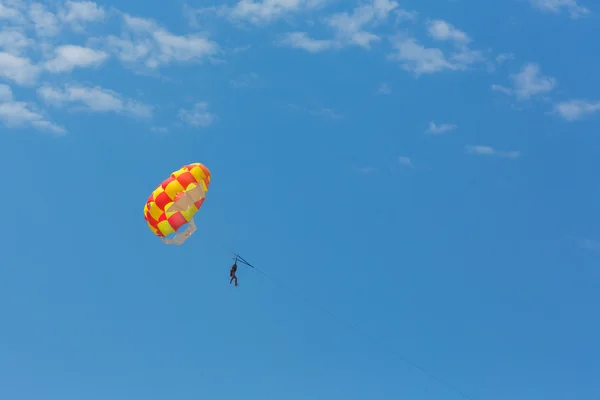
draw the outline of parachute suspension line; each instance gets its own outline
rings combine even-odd
[[[234,253],[236,261],[247,266],[261,274],[272,281],[294,293],[304,301],[331,317],[335,319],[343,325],[361,335],[379,346],[383,349],[394,355],[416,369],[427,375],[449,389],[454,391],[467,400],[473,400],[475,399],[464,392],[418,364],[407,359],[407,358],[378,339],[367,333],[353,324],[343,319],[305,296],[297,290],[287,285],[281,281],[273,277],[249,263],[238,254]]]
[[[243,264],[248,266],[254,269],[256,269],[255,267],[250,264],[239,255],[240,254],[234,253],[235,258],[234,259],[237,264],[238,260],[240,262]]]

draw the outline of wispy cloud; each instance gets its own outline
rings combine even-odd
[[[377,168],[370,166],[367,166],[363,167],[356,167],[353,169],[361,175],[370,175],[377,172]]]
[[[458,127],[456,126],[458,125],[445,123],[438,125],[437,125],[433,121],[429,122],[428,128],[426,131],[427,134],[436,135],[443,134],[450,131],[454,130]]]
[[[469,43],[471,40],[468,35],[464,32],[458,29],[449,23],[443,20],[432,20],[427,22],[427,26],[428,32],[431,37],[436,40],[445,41],[451,41],[457,44],[463,45]]]
[[[62,127],[50,122],[33,104],[29,103],[16,101],[13,96],[12,90],[8,85],[0,84],[0,120],[6,128],[16,128],[29,126],[58,135],[66,134],[66,130]]]
[[[581,17],[590,13],[590,10],[585,7],[578,4],[576,0],[530,0],[531,5],[536,8],[544,12],[547,12],[557,14],[561,13],[564,10],[569,13],[571,18],[576,19]]]
[[[372,42],[380,41],[379,36],[366,30],[367,26],[384,22],[388,17],[392,11],[398,7],[397,1],[383,0],[372,0],[356,8],[350,13],[344,12],[335,14],[328,19],[327,23],[334,31],[335,40],[342,44],[352,44],[367,49],[371,47]]]
[[[118,59],[127,65],[140,66],[151,69],[155,69],[174,62],[188,62],[201,61],[209,58],[220,52],[218,44],[204,36],[195,34],[183,35],[176,35],[170,32],[152,20],[123,14],[123,18],[127,33],[120,37],[110,35],[105,38],[94,38],[89,43],[103,45],[108,51],[115,54]]]
[[[277,44],[294,48],[304,50],[311,53],[320,53],[329,50],[342,48],[339,43],[330,39],[313,39],[305,32],[290,32],[282,35],[280,39],[276,41]]]
[[[22,23],[25,19],[20,9],[23,5],[18,2],[7,2],[6,4],[0,3],[0,20],[7,21],[15,23]]]
[[[395,20],[395,24],[398,25],[402,23],[403,22],[408,21],[412,22],[416,21],[418,16],[418,12],[413,10],[396,9],[394,10]]]
[[[580,120],[587,116],[591,115],[600,111],[600,101],[593,102],[584,100],[568,100],[570,101],[561,102],[555,105],[554,110],[556,113],[566,120],[571,121]]]
[[[45,2],[33,0],[0,0],[0,80],[26,86],[37,86],[37,93],[40,104],[74,111],[109,112],[141,118],[151,118],[154,107],[93,84],[70,83],[56,86],[56,77],[51,75],[68,74],[76,70],[102,67],[113,56],[126,66],[140,72],[152,72],[163,66],[181,63],[195,63],[207,60],[214,61],[216,56],[224,52],[217,43],[204,34],[173,34],[154,20],[130,15],[112,7],[106,8],[93,1],[73,1]],[[5,125],[16,126],[18,121],[30,121],[28,125],[58,132],[62,129],[50,123],[33,103],[2,100],[2,121]],[[193,124],[203,125],[201,108],[180,111],[180,117]],[[106,22],[109,17],[115,17],[120,24],[105,25],[100,34],[90,38],[86,31],[95,23]],[[232,80],[232,86],[242,87],[257,77],[254,73]],[[214,114],[206,112],[203,120],[213,122],[218,118]]]
[[[513,90],[509,88],[500,85],[494,84],[490,86],[492,90],[493,91],[505,94],[505,95],[509,96],[513,94]]]
[[[402,68],[413,73],[417,76],[445,71],[468,71],[472,65],[485,61],[485,58],[480,51],[470,49],[467,44],[472,40],[463,32],[443,21],[438,20],[429,22],[429,33],[432,38],[438,41],[449,42],[454,46],[447,56],[442,49],[435,47],[426,47],[418,42],[415,38],[402,34],[396,35],[390,38],[393,52],[388,55],[388,59],[399,63]]]
[[[79,2],[73,1],[67,1],[54,7],[54,12],[41,2],[35,2],[15,0],[5,0],[0,6],[0,18],[3,28],[0,33],[0,76],[20,85],[34,85],[43,71],[55,73],[62,72],[69,72],[74,68],[98,66],[107,58],[107,53],[80,46],[67,44],[54,48],[55,38],[66,28],[82,30],[85,24],[104,19],[104,10],[94,2],[86,1]],[[31,30],[38,38],[31,38],[26,35]],[[41,60],[34,61],[35,54],[41,52]]]
[[[388,55],[388,60],[398,61],[403,69],[413,72],[418,76],[424,74],[429,74],[446,70],[456,70],[460,68],[447,60],[442,50],[438,48],[429,48],[419,44],[415,38],[409,37],[402,35],[396,35],[390,39],[394,52]]]
[[[465,147],[466,152],[469,154],[484,156],[491,156],[505,158],[515,159],[520,156],[520,152],[516,151],[501,151],[497,150],[492,147],[483,145],[469,145]]]
[[[345,116],[344,115],[332,109],[324,107],[320,107],[322,108],[315,109],[310,111],[312,114],[330,119],[341,119]]]
[[[125,98],[116,92],[98,86],[92,87],[76,85],[67,85],[62,89],[44,85],[37,90],[38,96],[47,104],[56,107],[62,107],[71,105],[74,110],[86,110],[94,112],[111,112],[138,117],[147,118],[151,117],[152,113],[152,108],[134,100]]]
[[[214,9],[221,15],[226,16],[232,20],[249,22],[253,24],[266,24],[295,13],[304,12],[320,8],[328,2],[327,0],[261,0],[257,1],[251,0],[239,0],[234,7],[222,7]]]
[[[381,95],[388,95],[392,93],[392,90],[388,82],[381,82],[376,91],[376,94]]]
[[[0,76],[21,85],[31,85],[35,83],[40,73],[41,69],[37,66],[32,64],[32,62],[27,58],[18,56],[5,52],[0,52]]]
[[[381,37],[369,30],[387,21],[392,12],[398,8],[398,2],[387,0],[370,0],[355,8],[350,12],[342,12],[336,13],[325,19],[325,24],[327,28],[333,32],[332,38],[320,39],[310,37],[308,33],[299,31],[287,33],[278,41],[279,44],[301,49],[309,52],[316,53],[331,50],[340,49],[347,46],[357,46],[369,50],[373,43],[381,41]]]
[[[98,67],[108,58],[108,54],[104,52],[85,47],[73,45],[66,45],[58,47],[54,50],[55,54],[54,58],[46,62],[44,66],[49,72],[56,73],[70,72],[75,68]]]
[[[252,72],[250,73],[246,73],[239,76],[230,80],[230,84],[232,87],[237,89],[244,88],[252,86],[255,82],[257,82],[259,78],[258,74]]]
[[[397,157],[397,163],[402,166],[404,166],[410,168],[414,168],[414,164],[411,158],[404,156],[401,156]]]
[[[197,16],[204,14],[211,13],[237,24],[241,24],[248,23],[257,26],[262,26],[303,13],[306,13],[326,7],[333,0],[238,0],[233,6],[225,5],[219,5],[207,6],[198,8],[186,7],[185,10],[186,15],[192,26],[198,26]]]
[[[22,56],[26,49],[32,46],[35,42],[26,36],[21,32],[17,30],[5,27],[0,33],[0,50],[16,56]]]
[[[428,20],[426,24],[429,37],[438,42],[448,43],[452,46],[447,53],[436,47],[426,47],[420,44],[417,39],[403,34],[399,34],[390,38],[394,52],[388,55],[388,59],[400,62],[402,68],[413,73],[417,76],[439,72],[446,70],[451,71],[466,71],[476,64],[486,60],[481,51],[472,49],[468,46],[472,40],[467,34],[446,21],[437,19],[438,20]]]
[[[507,95],[513,95],[519,100],[526,100],[538,95],[546,94],[550,92],[556,87],[557,83],[556,78],[550,76],[546,76],[541,73],[541,67],[535,63],[526,63],[521,69],[519,73],[510,75],[510,79],[512,84],[511,88],[499,85],[492,85],[492,90],[500,92]]]
[[[94,2],[90,1],[66,1],[63,9],[61,9],[58,15],[61,21],[71,25],[73,29],[78,30],[84,29],[82,24],[103,21],[105,18],[105,12],[103,8]]]
[[[102,21],[105,17],[104,9],[94,2],[90,1],[67,1],[58,7],[56,12],[49,11],[42,3],[31,3],[27,11],[27,15],[31,21],[38,36],[44,38],[50,38],[59,35],[65,26],[69,27],[75,31],[83,31],[86,24]]]
[[[515,54],[513,53],[500,53],[502,54],[498,54],[495,59],[498,64],[502,64],[506,62],[507,61],[515,59]]]
[[[302,106],[300,105],[290,103],[284,106],[286,109],[298,112],[326,118],[328,119],[337,120],[344,118],[344,114],[330,108],[326,107],[314,107],[314,108]]]
[[[157,126],[153,127],[150,128],[150,129],[152,132],[164,134],[162,133],[168,133],[169,131],[169,129],[165,127]]]
[[[586,239],[581,242],[581,247],[588,250],[596,251],[600,251],[600,241],[593,240],[589,239]]]
[[[28,14],[34,26],[37,35],[41,37],[52,37],[58,35],[61,30],[60,22],[54,13],[48,11],[44,5],[39,3],[34,3],[29,6]]]
[[[193,108],[188,110],[184,109],[180,109],[178,114],[180,119],[184,122],[192,126],[197,127],[207,127],[218,121],[219,119],[217,115],[208,111],[208,103],[204,102],[200,102],[195,104]]]

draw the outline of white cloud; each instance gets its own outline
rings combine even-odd
[[[416,39],[400,35],[390,38],[394,52],[388,56],[388,59],[400,62],[401,67],[406,70],[414,73],[418,76],[424,74],[428,74],[438,72],[445,70],[456,70],[461,69],[459,65],[454,64],[448,60],[440,49],[436,48],[427,48],[417,43]]]
[[[51,12],[46,10],[45,6],[39,3],[32,3],[29,8],[29,16],[38,35],[42,37],[53,37],[59,34],[61,29],[58,18]]]
[[[440,20],[427,21],[428,33],[430,37],[437,41],[446,42],[450,42],[457,48],[449,54],[449,61],[454,65],[456,70],[466,70],[469,66],[478,62],[482,62],[486,60],[481,51],[471,49],[468,45],[472,40],[467,34],[446,21]]]
[[[208,111],[208,103],[204,102],[200,102],[195,104],[193,108],[189,110],[181,109],[179,111],[179,118],[183,121],[190,125],[198,127],[207,127],[218,121],[219,117],[215,114]]]
[[[452,25],[445,21],[441,20],[434,20],[427,23],[429,35],[436,40],[443,41],[452,41],[458,44],[462,45],[470,42],[471,40],[468,35],[464,32],[456,28]]]
[[[579,5],[576,0],[529,0],[532,6],[542,11],[557,14],[559,14],[563,9],[569,12],[571,18],[575,19],[590,13],[590,10],[585,7]]]
[[[395,23],[397,25],[405,21],[412,21],[410,22],[416,21],[418,14],[419,13],[415,11],[411,11],[400,9],[398,9],[393,12],[396,16]]]
[[[156,58],[159,63],[167,63],[172,60],[179,61],[189,61],[195,59],[199,59],[215,53],[218,47],[215,43],[205,38],[191,35],[183,36],[174,35],[163,29],[159,29],[153,32],[153,36],[161,51],[160,56]]]
[[[98,86],[92,87],[88,87],[77,85],[65,85],[64,89],[54,88],[45,84],[37,90],[38,96],[47,104],[57,107],[62,107],[70,104],[77,105],[74,109],[81,108],[95,112],[112,112],[145,118],[151,117],[151,107],[124,97],[114,91],[102,88]]]
[[[555,105],[554,110],[563,118],[569,121],[579,120],[587,116],[595,113],[600,111],[600,101],[593,102],[582,100],[568,100],[570,101],[561,102]]]
[[[426,132],[428,134],[442,134],[453,130],[457,128],[457,125],[453,124],[449,124],[445,123],[446,124],[437,125],[432,121],[431,121]]]
[[[6,1],[6,4],[0,3],[0,20],[16,22],[20,23],[24,21],[23,15],[17,7],[20,4],[12,4]]]
[[[555,78],[550,76],[545,76],[541,73],[541,69],[539,65],[534,63],[526,63],[518,74],[513,74],[509,77],[512,82],[512,88],[508,88],[500,85],[492,85],[492,90],[500,92],[509,95],[515,95],[518,100],[525,100],[535,96],[548,93],[554,89],[557,83]]]
[[[58,46],[54,51],[55,53],[55,57],[45,63],[45,68],[49,71],[53,73],[69,72],[76,68],[98,67],[108,58],[108,54],[102,51],[94,50],[90,48],[73,45]]]
[[[333,37],[330,39],[316,39],[312,38],[305,32],[293,32],[285,34],[283,38],[278,43],[301,49],[314,53],[330,50],[339,49],[345,46],[353,45],[361,47],[365,49],[370,49],[372,44],[381,40],[378,35],[367,30],[367,27],[374,27],[386,21],[391,13],[398,7],[398,2],[387,0],[371,0],[355,8],[351,13],[345,12],[336,13],[325,20],[326,26],[333,31]]]
[[[112,35],[105,38],[105,43],[108,49],[117,56],[118,59],[127,64],[131,64],[150,59],[150,54],[154,47],[152,41],[148,39],[144,40],[137,40],[135,41],[117,37]],[[96,42],[98,40],[92,40],[92,42]]]
[[[7,102],[12,101],[13,97],[12,91],[10,87],[9,86],[4,84],[0,84],[0,102]]]
[[[382,82],[378,87],[376,94],[383,95],[388,95],[392,93],[392,90],[390,86],[387,82]]]
[[[64,9],[59,12],[59,16],[61,20],[79,28],[81,23],[87,23],[101,21],[105,18],[105,13],[102,7],[98,6],[95,2],[89,1],[73,2],[75,1],[66,1],[64,5]]]
[[[211,8],[222,16],[226,16],[232,20],[237,21],[246,21],[256,25],[269,23],[292,14],[317,9],[326,4],[329,0],[262,0],[258,1],[250,0],[239,0],[234,7],[229,7]]]
[[[66,1],[63,5],[59,7],[57,13],[49,12],[42,3],[34,2],[29,5],[28,14],[29,18],[39,37],[56,37],[61,31],[65,23],[75,30],[80,32],[83,28],[84,24],[103,20],[105,16],[104,10],[94,2],[88,1]]]
[[[451,53],[450,60],[456,65],[458,70],[467,70],[470,66],[479,62],[485,61],[485,58],[480,50],[471,50],[468,46],[464,45],[465,46],[460,46],[459,50]]]
[[[388,56],[389,60],[399,61],[402,68],[413,73],[417,76],[440,72],[445,70],[454,71],[465,71],[470,69],[472,65],[486,61],[481,51],[472,49],[468,46],[472,39],[465,33],[446,21],[437,19],[426,21],[427,30],[430,37],[439,42],[448,42],[453,45],[447,53],[436,47],[426,47],[422,45],[414,38],[405,34],[399,34],[390,38],[393,50]]]
[[[496,91],[502,93],[506,95],[512,95],[513,93],[513,91],[509,88],[499,85],[493,84],[491,87],[493,91]]]
[[[493,148],[489,146],[481,145],[469,145],[465,147],[467,153],[470,154],[485,156],[493,156],[505,158],[509,158],[514,159],[520,157],[520,152],[516,151],[500,151]]]
[[[141,63],[147,68],[154,69],[173,62],[185,62],[202,60],[217,54],[220,50],[216,43],[200,35],[174,35],[151,20],[132,16],[125,14],[124,18],[125,24],[131,33],[120,38],[112,35],[103,40],[111,52],[115,53],[121,61],[128,64]],[[91,42],[98,42],[97,38]]]
[[[24,85],[29,85],[35,83],[40,71],[39,67],[33,65],[29,59],[11,54],[6,52],[0,52],[0,76],[19,84]]]
[[[8,85],[0,84],[0,121],[8,128],[16,128],[30,126],[56,134],[64,134],[67,132],[64,128],[50,122],[40,113],[36,111],[32,105],[24,102],[19,102],[14,100],[12,90]]]
[[[318,39],[310,38],[306,32],[291,32],[283,35],[282,39],[278,41],[278,44],[300,49],[313,53],[316,53],[338,48],[340,47],[338,43],[332,40]]]
[[[265,25],[281,19],[287,18],[295,14],[317,10],[332,2],[332,0],[238,0],[234,6],[213,6],[194,9],[190,7],[186,7],[185,11],[191,26],[197,27],[198,23],[195,16],[207,13],[214,13],[220,17],[224,17],[235,23],[247,22],[256,25]]]
[[[371,48],[371,43],[380,40],[379,36],[365,30],[367,25],[380,23],[385,21],[393,10],[398,7],[398,2],[387,0],[372,0],[367,3],[355,8],[351,14],[346,12],[335,14],[327,21],[328,25],[335,31],[335,40],[345,44],[352,44],[367,49]]]
[[[4,28],[0,33],[0,49],[4,51],[13,55],[18,56],[22,54],[26,48],[32,46],[34,42],[17,30],[8,28]]]
[[[128,14],[124,13],[123,18],[125,25],[133,31],[143,33],[147,32],[151,32],[159,28],[158,24],[153,20],[140,17],[132,16]]]

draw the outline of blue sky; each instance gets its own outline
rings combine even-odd
[[[0,280],[0,398],[13,400],[364,399],[450,400],[463,398],[300,299],[288,285],[478,400],[593,399],[600,398],[600,325],[596,319],[600,280],[599,192],[595,183],[600,165],[600,56],[591,43],[600,33],[598,10],[590,0],[432,1],[247,0],[236,2],[33,2],[0,0],[0,175],[4,189],[0,204],[4,208]],[[142,210],[149,193],[173,171],[190,162],[203,162],[213,173],[207,199],[195,220],[199,230],[182,246],[166,246],[147,229]],[[242,266],[238,289],[227,283],[232,250],[287,285],[283,287]]]

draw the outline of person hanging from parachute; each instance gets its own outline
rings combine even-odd
[[[230,269],[230,284],[234,281],[235,281],[235,285],[237,288],[238,284],[238,279],[236,275],[237,269],[237,258],[236,260]]]
[[[237,274],[236,274],[238,266],[238,262],[245,265],[249,266],[251,268],[255,269],[255,267],[251,264],[246,261],[243,257],[236,253],[234,253],[235,258],[234,259],[234,263],[231,267],[229,272],[230,276],[230,284],[235,281],[235,287],[239,286],[238,281]]]

